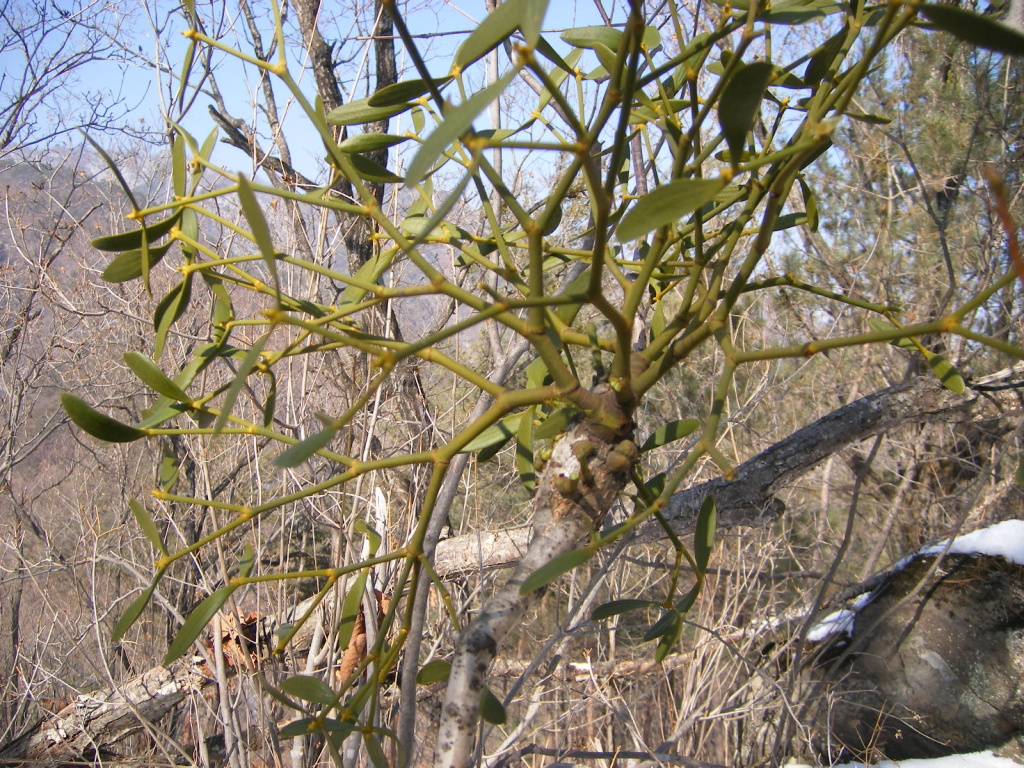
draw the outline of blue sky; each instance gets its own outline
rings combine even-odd
[[[408,9],[407,23],[415,35],[434,35],[424,39],[428,54],[428,63],[435,75],[445,74],[454,51],[465,35],[436,35],[441,32],[468,32],[486,13],[482,0],[467,2],[440,2],[433,0]],[[159,83],[153,71],[132,67],[124,70],[121,88],[131,102],[140,104],[132,116],[136,119],[144,119],[158,127],[162,122],[160,93],[165,101],[171,85],[165,76]],[[295,164],[304,172],[313,174],[324,156],[318,138],[296,107],[287,107],[284,88],[276,88],[285,117],[284,126],[293,147]],[[257,87],[254,67],[245,67],[227,55],[219,55],[219,77],[229,107],[235,116],[247,120],[255,115],[249,94]],[[569,49],[558,41],[558,32],[566,28],[602,23],[594,4],[552,0],[543,27],[551,33],[545,36],[567,53]],[[184,20],[176,15],[161,38],[163,44],[160,55],[178,71],[188,42],[179,34],[185,28]],[[210,98],[201,94],[182,123],[201,142],[215,125],[207,110]],[[221,145],[213,159],[231,170],[244,170],[247,162],[239,150]],[[151,29],[139,29],[138,44],[147,54],[159,50]],[[346,82],[343,77],[342,85],[355,99],[365,95],[365,80]],[[417,77],[399,46],[399,67],[407,70],[399,79]],[[298,71],[300,49],[293,46],[289,51],[289,66]],[[308,95],[312,94],[311,75],[307,71],[301,81]],[[336,39],[333,33],[345,23],[343,18],[340,24],[324,31],[328,40]],[[264,3],[266,11],[266,29],[269,37],[270,6]],[[234,77],[239,87],[228,90],[223,86]],[[405,126],[392,125],[392,131],[410,129],[407,117]],[[267,147],[271,143],[264,137]],[[507,60],[501,66],[507,68]]]

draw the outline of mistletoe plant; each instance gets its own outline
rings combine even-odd
[[[840,119],[885,120],[853,109],[858,89],[899,34],[911,25],[932,24],[1006,53],[1024,53],[1024,36],[1000,22],[948,6],[861,0],[792,0],[707,4],[691,12],[671,0],[657,18],[645,18],[645,3],[632,0],[622,24],[569,29],[556,41],[542,30],[547,0],[505,0],[461,43],[446,71],[429,67],[395,0],[380,3],[416,73],[362,98],[337,105],[317,76],[318,94],[301,85],[301,61],[275,0],[272,53],[240,51],[207,33],[193,3],[185,0],[189,46],[180,78],[182,115],[170,126],[173,198],[159,206],[139,207],[122,179],[137,229],[96,239],[95,248],[115,254],[102,276],[110,282],[140,281],[147,290],[173,274],[174,284],[155,305],[151,356],[129,351],[124,360],[156,398],[139,423],[125,425],[66,393],[63,403],[71,421],[101,441],[196,440],[214,446],[256,438],[264,463],[244,499],[174,493],[174,471],[165,474],[150,503],[130,502],[136,519],[157,552],[153,581],[124,613],[114,632],[119,638],[137,621],[173,564],[254,527],[271,512],[292,510],[371,475],[379,486],[400,469],[422,468],[427,479],[407,537],[391,547],[365,520],[345,533],[367,544],[347,562],[294,573],[256,565],[250,548],[240,553],[237,572],[192,609],[168,650],[166,664],[184,654],[234,593],[250,584],[318,578],[315,600],[275,635],[275,650],[283,651],[331,590],[343,590],[332,642],[344,650],[362,606],[378,605],[367,583],[373,569],[393,568],[371,645],[334,685],[301,674],[284,680],[274,695],[303,712],[280,736],[320,733],[337,759],[361,738],[373,762],[387,763],[382,743],[397,737],[400,761],[412,743],[415,681],[449,679],[436,765],[461,768],[471,762],[480,706],[492,721],[505,716],[484,681],[501,643],[546,585],[646,524],[659,520],[676,553],[671,592],[659,600],[621,599],[597,608],[594,619],[654,607],[662,614],[647,634],[659,659],[673,650],[704,580],[717,522],[713,498],[701,505],[691,552],[665,516],[671,497],[707,457],[727,479],[735,468],[718,448],[724,405],[738,370],[751,364],[857,345],[898,342],[919,350],[950,389],[964,387],[953,366],[915,340],[929,334],[955,334],[1020,359],[1024,351],[970,328],[990,298],[1018,279],[1012,268],[941,316],[904,326],[898,308],[771,272],[768,258],[776,232],[818,225],[815,195],[803,171],[828,150]],[[514,442],[521,481],[532,494],[534,537],[512,575],[461,632],[451,661],[419,667],[423,615],[432,583],[446,595],[431,559],[469,454],[489,458]],[[237,174],[211,161],[218,133],[199,143],[181,125],[204,83],[197,73],[213,49],[234,58],[291,100],[327,161],[325,177],[314,185],[288,174]],[[869,333],[749,348],[730,320],[758,294],[783,287],[812,294],[872,318]],[[382,393],[401,391],[420,401],[431,378],[456,381],[453,391],[477,393],[472,416],[411,449],[369,451],[345,435],[368,434]],[[666,376],[709,345],[720,353],[712,405],[706,419],[637,424],[638,406]],[[335,363],[342,368],[359,359],[369,372],[342,408],[312,404],[297,424],[280,416],[282,393],[302,404],[302,372]],[[306,238],[336,227],[362,233],[358,259],[349,237],[348,261],[288,247],[273,218],[278,208],[296,211]],[[178,547],[165,539],[165,516],[180,508],[208,510],[217,529]],[[533,158],[552,179],[542,198],[526,203],[501,158]],[[401,329],[402,307],[427,298],[449,310],[415,340]],[[398,736],[379,717],[380,689],[398,672],[404,685]],[[691,434],[692,445],[670,473],[660,473],[646,452]],[[160,362],[186,320],[191,323],[188,363],[168,373]],[[492,340],[490,367],[456,351],[459,339]],[[477,127],[495,103],[513,120],[511,127]],[[286,472],[305,479],[283,493],[266,477]],[[626,493],[634,502],[614,526],[605,517]],[[697,576],[692,586],[675,590],[686,566]],[[439,245],[456,255],[449,265],[437,257]],[[407,130],[388,134],[388,122],[401,120]]]

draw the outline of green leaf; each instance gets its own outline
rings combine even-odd
[[[69,393],[62,393],[60,397],[63,408],[72,422],[87,433],[94,437],[108,442],[121,443],[132,442],[147,436],[145,431],[122,423],[97,411],[80,399]]]
[[[658,301],[655,306],[653,317],[651,323],[651,339],[657,338],[665,329],[666,323],[664,301]]]
[[[594,609],[590,617],[592,621],[599,621],[626,613],[656,607],[660,604],[652,601],[637,599],[622,599],[609,602],[601,605]]]
[[[607,26],[589,26],[566,30],[560,36],[563,41],[575,47],[594,49],[599,45],[609,49],[616,54],[625,38],[622,30]],[[648,51],[653,51],[661,46],[661,39],[657,28],[650,26],[645,26],[643,31],[642,44]]]
[[[468,131],[471,127],[474,119],[499,96],[516,74],[515,70],[511,70],[489,86],[468,99],[457,107],[445,111],[444,120],[430,135],[421,146],[407,169],[406,183],[411,186],[422,180],[436,160],[449,145]],[[512,3],[500,5],[497,10],[488,17],[489,19]]]
[[[424,109],[417,107],[412,110],[411,117],[416,134],[418,135],[422,134],[424,128],[426,123]]]
[[[666,611],[655,625],[648,632],[644,639],[648,640],[659,639],[656,649],[655,656],[656,662],[660,663],[674,650],[680,639],[683,627],[683,618],[693,605],[699,592],[700,588],[699,583],[694,585],[688,593],[673,608]]]
[[[503,445],[514,436],[518,427],[523,414],[517,414],[506,417],[483,431],[461,449],[459,453],[470,453],[496,445]]]
[[[521,0],[504,0],[492,11],[460,45],[455,55],[452,66],[453,73],[461,71],[482,57],[509,38],[519,26],[523,16],[525,2]]]
[[[144,271],[143,266],[144,251],[140,248],[123,252],[113,259],[104,270],[100,277],[105,281],[112,283],[123,283],[141,277]],[[149,246],[148,251],[148,268],[150,269],[161,261],[173,244],[168,243],[157,246]]]
[[[381,107],[370,106],[368,97],[338,107],[329,112],[326,117],[329,124],[337,126],[359,125],[384,120],[412,108],[413,103],[397,104]]]
[[[678,220],[692,213],[714,199],[726,184],[722,179],[705,179],[689,178],[676,180],[655,189],[639,200],[622,218],[617,228],[617,238],[624,243],[634,240],[654,230]]]
[[[850,111],[842,113],[847,117],[863,122],[870,125],[886,125],[893,122],[892,118],[878,115]]]
[[[416,679],[417,684],[426,685],[446,681],[449,679],[452,664],[449,661],[440,659],[433,659],[422,667],[417,674]]]
[[[353,632],[364,594],[369,573],[369,569],[365,568],[360,570],[344,599],[339,624],[337,642],[339,647],[343,649],[348,647]]]
[[[365,284],[375,284],[383,273],[390,268],[395,257],[398,252],[398,248],[387,248],[379,252],[360,267],[353,277]],[[354,303],[362,300],[366,293],[366,289],[353,285],[347,285],[338,301],[339,304]]]
[[[172,188],[176,196],[183,197],[186,193],[186,168],[185,151],[186,143],[182,135],[177,133],[173,135],[171,143],[172,169]],[[190,42],[189,47],[190,48],[189,55],[194,54],[194,42]]]
[[[1013,56],[1024,56],[1024,33],[1007,24],[952,5],[923,4],[919,7],[921,13],[938,28],[953,35],[959,39],[978,47]]]
[[[244,215],[249,224],[252,236],[265,261],[274,281],[275,287],[279,285],[276,266],[276,256],[269,227],[259,203],[256,198],[250,182],[245,176],[240,174],[238,178],[238,197]]]
[[[523,0],[520,19],[520,29],[528,46],[534,47],[539,45],[541,38],[541,26],[548,8],[548,0]]]
[[[368,152],[391,147],[408,140],[410,137],[381,133],[360,133],[345,139],[337,147],[342,151],[348,153]]]
[[[196,607],[185,621],[171,644],[164,659],[164,666],[169,665],[182,656],[199,636],[205,628],[235,590],[236,586],[228,585],[217,590],[205,599]]]
[[[507,439],[497,442],[490,446],[480,449],[477,455],[477,463],[484,463],[489,461],[500,452],[502,451],[508,442],[508,438]]]
[[[160,580],[167,569],[162,568],[157,571],[152,582],[128,607],[115,626],[112,633],[111,642],[116,643],[120,641],[128,630],[138,619],[149,602]]]
[[[271,334],[265,333],[256,340],[241,363],[234,379],[228,389],[213,428],[213,434],[217,436],[226,422],[237,398],[245,385],[246,380],[258,362],[263,349]]]
[[[374,557],[379,549],[382,539],[381,535],[372,528],[365,520],[360,518],[356,520],[353,526],[354,531],[362,534],[367,537],[369,546],[368,548],[370,557]]]
[[[374,182],[387,183],[394,183],[402,180],[402,178],[378,163],[363,155],[359,154],[352,154],[349,158],[351,163],[362,179]]]
[[[267,396],[263,406],[263,418],[262,422],[264,427],[269,428],[272,426],[276,409],[277,389],[277,378],[272,370],[267,370],[266,375],[269,381]]]
[[[335,692],[320,678],[306,675],[298,675],[285,679],[280,684],[280,689],[285,693],[301,700],[324,705],[329,705],[334,703],[337,697]]]
[[[538,357],[526,367],[526,371],[527,387],[532,388],[541,386],[550,381],[550,375],[546,366],[542,358]]]
[[[528,576],[521,585],[519,591],[521,595],[526,595],[544,587],[564,574],[585,563],[592,557],[593,551],[587,548],[581,548],[564,553],[553,558]]]
[[[367,102],[368,106],[374,108],[404,106],[429,92],[432,84],[441,89],[451,81],[451,76],[430,81],[425,79],[413,79],[391,84],[377,91],[368,98]]]
[[[842,51],[849,33],[849,25],[844,25],[841,30],[814,51],[809,60],[802,79],[808,85],[813,87],[818,85],[827,74],[835,59]]]
[[[213,297],[213,305],[210,322],[213,327],[213,338],[215,343],[220,344],[226,342],[229,332],[228,324],[235,318],[231,297],[223,283],[218,277],[204,270],[202,273],[204,281],[210,290]]]
[[[549,439],[553,438],[565,430],[569,423],[572,416],[579,411],[572,407],[562,407],[555,410],[547,416],[543,422],[536,428],[534,435],[534,439]]]
[[[278,736],[283,739],[294,738],[307,735],[311,732],[310,727],[314,722],[314,718],[302,718],[286,725],[278,731]]]
[[[954,366],[945,359],[942,355],[928,351],[924,352],[929,367],[945,388],[957,394],[964,394],[966,387],[965,383]]]
[[[111,642],[117,644],[128,630],[138,619],[142,612],[148,604],[155,589],[156,584],[152,584],[133,601],[126,610],[115,626],[112,633]]]
[[[242,579],[246,578],[250,575],[255,563],[255,555],[251,543],[245,543],[239,562],[239,574]]]
[[[552,82],[556,87],[560,87],[576,65],[583,54],[583,49],[576,48],[571,51],[567,57],[563,60],[559,56],[560,65],[556,65],[555,69],[551,72],[550,77]],[[543,112],[552,99],[552,92],[545,87],[540,95],[539,103],[537,108],[537,112]]]
[[[818,212],[815,195],[801,175],[798,180],[806,212],[808,228],[813,232],[817,232],[819,222]]]
[[[761,14],[767,23],[781,25],[800,25],[819,20],[833,14],[845,10],[846,6],[835,0],[797,0],[793,2],[781,2],[778,7],[773,3],[769,12]],[[869,26],[873,23],[869,14],[864,26]]]
[[[922,352],[929,367],[945,388],[957,394],[963,394],[966,390],[966,384],[954,366],[946,360],[943,356],[920,347],[912,338],[892,339],[889,344],[908,350]],[[867,321],[870,328],[877,332],[890,332],[898,327],[888,321],[877,317],[869,317]]]
[[[661,635],[655,651],[655,659],[656,663],[661,663],[673,650],[676,646],[681,636],[683,627],[682,616],[677,612],[670,613],[673,618],[665,632]]]
[[[215,126],[205,140],[199,151],[199,157],[208,162],[216,145],[219,132],[219,127]],[[201,170],[197,170],[197,176],[201,174]]]
[[[86,140],[103,160],[113,174],[118,183],[131,205],[134,211],[139,211],[140,209],[131,187],[127,182],[117,165],[103,147],[96,142],[86,131],[80,131]]]
[[[778,216],[773,227],[773,231],[780,231],[794,227],[799,226],[808,222],[808,215],[804,212],[794,212]]]
[[[441,238],[447,234],[447,230],[444,226],[448,222],[443,222],[428,229],[432,218],[422,215],[410,215],[403,219],[399,225],[402,232],[422,242],[428,237]]]
[[[321,723],[320,730],[326,733],[337,734],[349,734],[359,729],[359,723],[349,720],[340,720],[333,718],[322,718]]]
[[[351,721],[341,721],[334,718],[320,718],[316,719],[307,717],[289,723],[278,731],[278,737],[283,739],[294,738],[308,735],[312,733],[323,732],[334,734],[349,734],[360,728],[358,723]],[[284,702],[289,702],[283,697],[279,697]],[[272,690],[268,688],[268,692],[273,695]],[[319,723],[319,727],[315,727],[315,723]]]
[[[536,472],[534,466],[533,435],[533,422],[536,406],[531,406],[523,413],[517,432],[516,457],[516,464],[521,484],[529,491],[534,491],[536,487]]]
[[[773,74],[772,86],[777,87],[791,89],[805,89],[809,87],[801,78],[777,65],[773,65],[774,76]]]
[[[569,296],[585,294],[588,288],[590,280],[590,268],[581,271],[570,284],[563,286],[558,295]],[[574,303],[570,304],[561,304],[554,308],[555,315],[568,326],[572,324],[582,308],[582,304]],[[533,362],[540,362],[540,358]]]
[[[486,684],[481,691],[480,702],[480,716],[486,722],[496,725],[503,725],[507,720],[507,714],[502,704],[494,695]]]
[[[1016,485],[1024,486],[1024,456],[1022,456],[1018,463],[1015,475],[1014,481]]]
[[[674,115],[690,106],[690,100],[670,99],[668,101],[656,100],[650,104],[641,106],[630,113],[629,124],[634,125],[652,122]]]
[[[844,9],[836,0],[778,0],[769,4],[759,3],[758,19],[773,24],[793,25],[804,24]],[[746,12],[750,7],[750,0],[736,0],[729,3],[734,10]],[[727,0],[712,0],[719,5],[725,5]]]
[[[563,217],[563,210],[560,205],[556,205],[552,211],[551,215],[548,219],[541,233],[545,237],[552,235],[558,228],[561,224]]]
[[[165,375],[163,371],[148,357],[138,352],[127,352],[123,356],[125,362],[135,375],[155,392],[178,402],[189,402],[190,399],[186,393]]]
[[[890,322],[879,317],[867,317],[867,325],[875,332],[883,332],[887,333],[899,328]],[[918,345],[910,338],[899,338],[890,340],[889,343],[900,348],[911,350],[918,350]]]
[[[173,488],[176,483],[180,473],[180,465],[170,446],[165,445],[159,472],[159,488],[165,492],[169,492]]]
[[[693,606],[700,592],[701,584],[698,582],[692,587],[686,595],[675,604],[675,610],[681,615],[685,615]]]
[[[390,763],[387,758],[379,741],[375,738],[374,731],[364,731],[364,744],[370,761],[375,768],[390,768]]]
[[[675,623],[681,620],[679,614],[673,607],[664,612],[658,620],[654,623],[643,637],[643,641],[646,642],[659,638],[672,631]]]
[[[713,497],[709,494],[704,499],[698,513],[694,537],[694,556],[697,572],[702,575],[705,573],[714,545],[717,519],[717,508]]]
[[[666,473],[660,472],[647,481],[643,486],[652,497],[657,498],[664,490],[666,483]]]
[[[152,409],[148,409],[141,414],[145,417],[135,426],[139,429],[147,429],[160,426],[162,424],[178,416],[191,410],[188,405],[177,402],[161,405],[159,400],[156,404],[160,406]]]
[[[286,468],[296,467],[310,458],[313,454],[329,445],[337,431],[332,427],[328,427],[292,446],[277,456],[274,460],[274,464],[279,467]]]
[[[640,451],[645,452],[663,446],[668,443],[686,437],[696,431],[700,426],[700,422],[695,419],[689,418],[670,422],[657,429],[641,446]]]
[[[159,302],[154,312],[154,327],[155,333],[154,358],[159,360],[162,354],[170,328],[184,313],[188,306],[191,295],[192,278],[194,273],[190,272]]]
[[[92,246],[98,250],[110,252],[117,252],[140,248],[144,240],[150,243],[167,234],[178,223],[183,211],[180,209],[171,216],[156,223],[142,228],[113,235],[103,236],[92,240]]]
[[[745,149],[747,136],[752,127],[760,106],[765,91],[774,74],[775,67],[770,62],[755,62],[743,66],[735,72],[723,91],[718,106],[719,123],[733,157],[737,157]]]
[[[136,520],[139,527],[147,538],[161,554],[166,556],[168,552],[159,532],[153,520],[148,511],[141,503],[134,499],[129,500],[129,506]]]
[[[576,63],[582,53],[581,49],[576,49],[563,59],[560,54],[542,37],[537,40],[537,52],[563,72],[568,75],[575,74]],[[571,60],[569,59],[575,55],[575,59]],[[556,81],[561,83],[561,78]]]
[[[591,47],[602,67],[606,72],[610,73],[615,70],[617,58],[615,51],[599,42],[594,42]]]

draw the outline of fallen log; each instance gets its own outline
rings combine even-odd
[[[143,729],[145,723],[154,723],[167,714],[188,696],[214,681],[201,665],[183,660],[168,667],[158,666],[115,687],[80,695],[57,713],[43,718],[32,728],[0,749],[0,758],[5,760],[22,759],[37,761],[57,761],[99,754],[106,748]]]

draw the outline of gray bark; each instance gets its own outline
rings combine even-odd
[[[1012,26],[1018,30],[1024,33],[1024,0],[1010,0],[1006,19],[1006,23]]]
[[[588,533],[597,528],[625,485],[629,470],[637,457],[637,448],[625,435],[613,436],[585,421],[571,429],[554,446],[550,460],[540,476],[534,502],[534,533],[529,547],[505,585],[499,588],[460,636],[452,664],[438,738],[435,764],[436,768],[465,768],[471,761],[478,719],[480,697],[490,665],[497,654],[499,645],[544,591],[537,590],[522,594],[520,588],[529,576],[558,557],[577,548]]]

